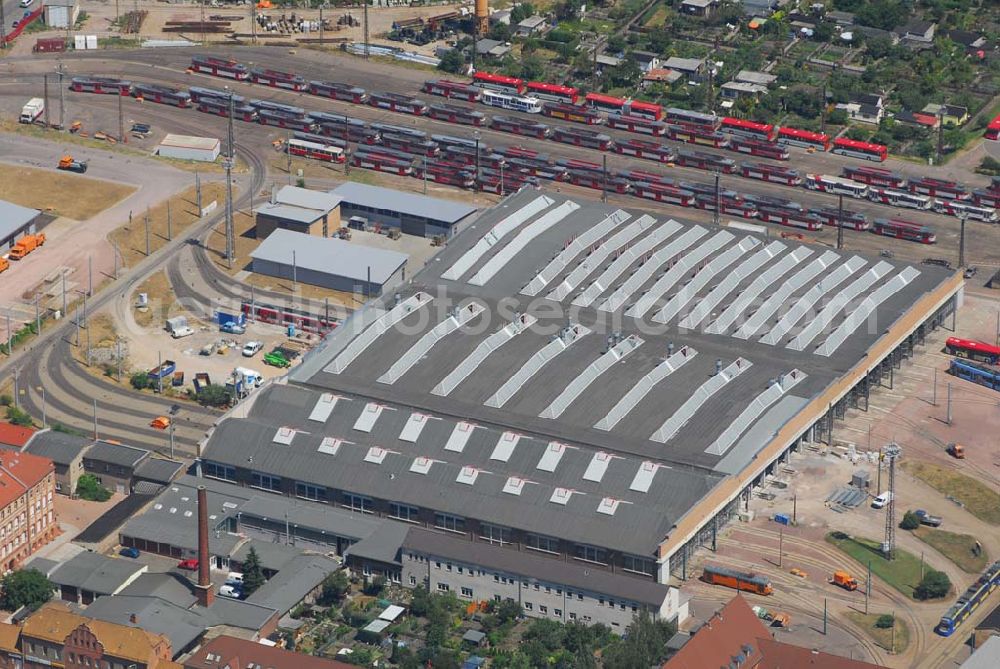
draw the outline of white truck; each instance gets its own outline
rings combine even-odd
[[[25,124],[33,124],[44,113],[45,107],[43,98],[32,98],[23,107],[19,118],[19,122]]]
[[[192,335],[194,334],[194,331],[189,325],[186,317],[182,316],[177,316],[166,320],[165,328],[173,338],[177,339]]]

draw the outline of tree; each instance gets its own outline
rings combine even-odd
[[[142,390],[151,387],[151,381],[148,373],[141,371],[133,374],[130,379],[130,382],[133,388],[137,390]]]
[[[913,511],[906,511],[899,525],[900,528],[904,530],[914,530],[920,526],[920,520]]]
[[[380,596],[384,590],[386,585],[386,578],[381,575],[377,575],[364,585],[363,591],[365,595],[376,597]]]
[[[326,605],[341,602],[351,586],[344,570],[337,570],[326,577],[322,584],[322,588],[319,600],[321,604]]]
[[[438,69],[449,73],[456,74],[462,73],[465,68],[465,57],[456,47],[445,52],[442,56],[438,65]]]
[[[894,616],[890,614],[881,614],[877,619],[875,623],[875,627],[881,629],[890,629],[894,627],[895,621]]]
[[[626,42],[624,37],[616,34],[608,38],[606,45],[607,52],[614,54],[622,53],[626,47]]]
[[[545,70],[545,61],[538,55],[533,54],[523,58],[521,64],[521,76],[526,79],[537,80],[541,78]]]
[[[529,3],[521,3],[511,9],[510,19],[511,25],[516,25],[522,21],[534,15],[535,11],[533,6]]]
[[[496,22],[490,30],[489,36],[491,39],[502,42],[506,42],[510,41],[512,33],[510,25],[502,22]]]
[[[231,401],[231,396],[228,390],[224,386],[216,384],[209,384],[201,389],[197,395],[197,401],[203,405],[217,407],[230,405]]]
[[[243,564],[243,592],[245,596],[249,596],[259,589],[266,581],[258,554],[253,546],[251,546]]]
[[[622,641],[608,648],[604,655],[604,669],[630,669],[634,667],[647,667],[660,662],[664,658],[666,643],[676,630],[676,626],[664,621],[654,621],[645,610],[635,616],[630,624]]]
[[[96,476],[89,474],[83,474],[78,479],[76,492],[77,496],[84,500],[91,501],[102,502],[106,501],[111,497],[112,493],[100,483]]]
[[[832,125],[846,125],[848,121],[848,115],[845,109],[833,109],[827,116],[827,122]]]
[[[0,607],[8,611],[15,611],[25,606],[30,610],[36,610],[53,596],[54,586],[43,573],[34,568],[12,572],[5,576],[0,583],[2,590],[0,594]]]
[[[920,600],[942,598],[946,596],[950,590],[951,586],[950,578],[944,573],[933,569],[929,569],[914,591],[914,598]]]

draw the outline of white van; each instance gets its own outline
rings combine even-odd
[[[32,5],[34,1],[35,0],[20,0],[19,6],[22,8],[26,8]]]
[[[240,588],[233,585],[225,584],[220,587],[218,595],[219,594],[220,596],[235,599],[240,599],[242,595],[242,592]]]
[[[892,497],[892,492],[886,491],[879,495],[874,498],[871,504],[871,508],[880,509],[886,506]]]
[[[225,581],[225,584],[230,585],[242,586],[244,582],[244,574],[236,572],[229,572]]]

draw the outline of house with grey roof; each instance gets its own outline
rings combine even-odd
[[[28,208],[5,200],[0,200],[0,248],[11,248],[17,240],[25,234],[31,234],[37,232],[40,226],[45,219],[43,214],[40,210]]]
[[[53,461],[55,467],[56,483],[56,491],[65,495],[71,496],[75,493],[78,477],[84,473],[83,453],[93,442],[92,438],[48,429],[44,429],[35,433],[23,449],[27,452],[45,457]]]
[[[142,460],[134,469],[133,484],[140,482],[147,482],[162,485],[168,484],[179,476],[185,469],[184,463],[174,460],[152,456]]]
[[[403,233],[426,237],[442,236],[451,237],[464,227],[476,212],[476,208],[459,202],[354,182],[345,182],[330,192],[341,199],[341,215],[345,220],[356,216],[365,219],[368,223],[397,228]]]
[[[279,616],[283,616],[301,602],[313,603],[326,577],[343,566],[341,562],[322,555],[309,555],[303,554],[293,559],[281,570],[247,598],[246,602],[277,611]]]
[[[137,469],[142,462],[149,458],[151,451],[123,444],[98,440],[85,450],[83,457],[83,465],[86,472],[95,476],[102,485],[112,491],[127,495],[131,493],[133,478]]]
[[[395,251],[373,247],[337,238],[317,238],[304,233],[279,228],[250,253],[253,273],[335,290],[372,296],[391,290],[405,281],[409,255]]]
[[[316,236],[327,237],[341,228],[340,199],[331,194],[290,185],[286,185],[274,192],[269,200],[257,208],[255,223],[255,234],[257,239],[267,239],[277,228]]]
[[[88,606],[98,597],[118,594],[148,571],[148,565],[133,560],[112,558],[96,552],[82,551],[70,559],[44,571],[50,580],[59,590],[59,595],[62,600]],[[42,570],[46,565],[33,561],[27,566]]]

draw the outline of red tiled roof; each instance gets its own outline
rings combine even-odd
[[[913,117],[916,122],[926,126],[935,127],[938,125],[938,117],[933,115],[916,112],[913,113]]]
[[[18,426],[10,423],[0,422],[0,444],[19,448],[23,448],[31,437],[36,432],[35,428]]]
[[[757,640],[762,658],[760,664],[754,669],[887,669],[882,666],[797,646],[787,643],[777,641],[771,638],[761,638]]]
[[[755,668],[760,657],[758,639],[770,637],[768,629],[754,613],[743,597],[738,594],[708,620],[671,659],[663,665],[663,669],[714,669],[728,666],[736,656],[743,654],[745,658],[743,667]]]
[[[356,669],[356,666],[334,660],[317,657],[262,644],[252,641],[223,635],[213,639],[204,645],[184,662],[186,669],[232,669],[242,669],[248,666],[257,665],[271,669]]]
[[[0,508],[4,508],[24,494],[27,490],[36,485],[47,475],[55,470],[52,460],[28,453],[10,452],[0,452]]]

